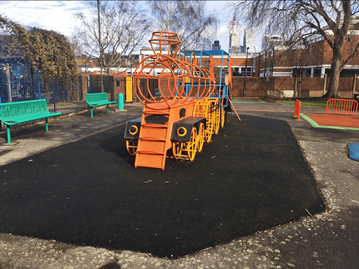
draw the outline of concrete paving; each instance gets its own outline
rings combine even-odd
[[[76,246],[53,241],[8,234],[0,234],[0,268],[110,268],[312,268],[359,268],[359,162],[351,160],[348,156],[347,144],[359,142],[359,131],[324,129],[315,129],[303,120],[293,119],[294,107],[265,101],[256,103],[234,104],[240,114],[279,119],[287,122],[296,138],[306,160],[312,170],[315,179],[327,205],[327,211],[313,216],[309,211],[307,217],[295,222],[280,226],[245,237],[237,239],[222,245],[215,246],[175,260],[156,258],[149,254],[122,250],[111,250],[86,246]],[[0,134],[0,171],[8,163],[25,158],[31,160],[31,156],[51,148],[76,141],[85,137],[122,124],[128,119],[141,115],[141,107],[125,105],[126,111],[114,111],[114,107],[108,115],[102,110],[97,110],[92,120],[87,112],[52,120],[49,124],[49,132],[45,132],[43,123],[14,130],[11,144],[6,143],[4,133]],[[324,109],[312,108],[302,108],[302,112],[314,112],[322,113]]]

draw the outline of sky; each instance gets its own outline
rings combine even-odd
[[[14,21],[26,26],[37,27],[48,30],[53,30],[66,36],[70,37],[76,25],[80,25],[74,15],[77,11],[84,11],[86,8],[86,3],[83,1],[0,1],[0,14]],[[228,52],[229,38],[230,8],[226,5],[232,1],[206,1],[206,9],[208,13],[216,14],[220,22],[217,34],[215,40],[219,40],[222,49]],[[240,31],[240,42],[242,45],[243,39],[242,34]],[[139,2],[144,6],[147,3],[143,2]]]

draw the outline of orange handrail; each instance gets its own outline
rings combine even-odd
[[[228,100],[230,104],[232,109],[235,113],[239,121],[241,121],[241,119],[238,114],[233,104],[229,98],[228,99]]]
[[[326,114],[337,114],[352,115],[356,116],[357,114],[358,106],[358,102],[354,100],[346,99],[329,99],[327,102],[325,115]]]

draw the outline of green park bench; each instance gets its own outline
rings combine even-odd
[[[42,119],[45,119],[46,131],[48,131],[48,118],[57,116],[61,115],[61,112],[55,113],[49,112],[47,105],[47,99],[36,100],[24,101],[8,103],[0,103],[0,119],[7,127],[7,139],[8,143],[11,143],[11,139],[10,126],[31,121]]]
[[[93,118],[93,108],[101,106],[107,106],[107,115],[109,112],[109,105],[117,103],[116,101],[110,101],[109,102],[106,92],[101,93],[90,93],[86,94],[86,100],[87,104],[91,107],[91,118]]]

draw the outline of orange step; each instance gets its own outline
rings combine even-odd
[[[165,169],[165,165],[167,149],[166,145],[170,139],[170,133],[168,125],[169,121],[165,125],[150,123],[146,123],[143,116],[142,124],[141,125],[135,162],[135,167],[145,167]],[[151,112],[143,114],[151,115]],[[169,113],[160,113],[162,114],[169,115]],[[156,115],[161,114],[155,111]]]

